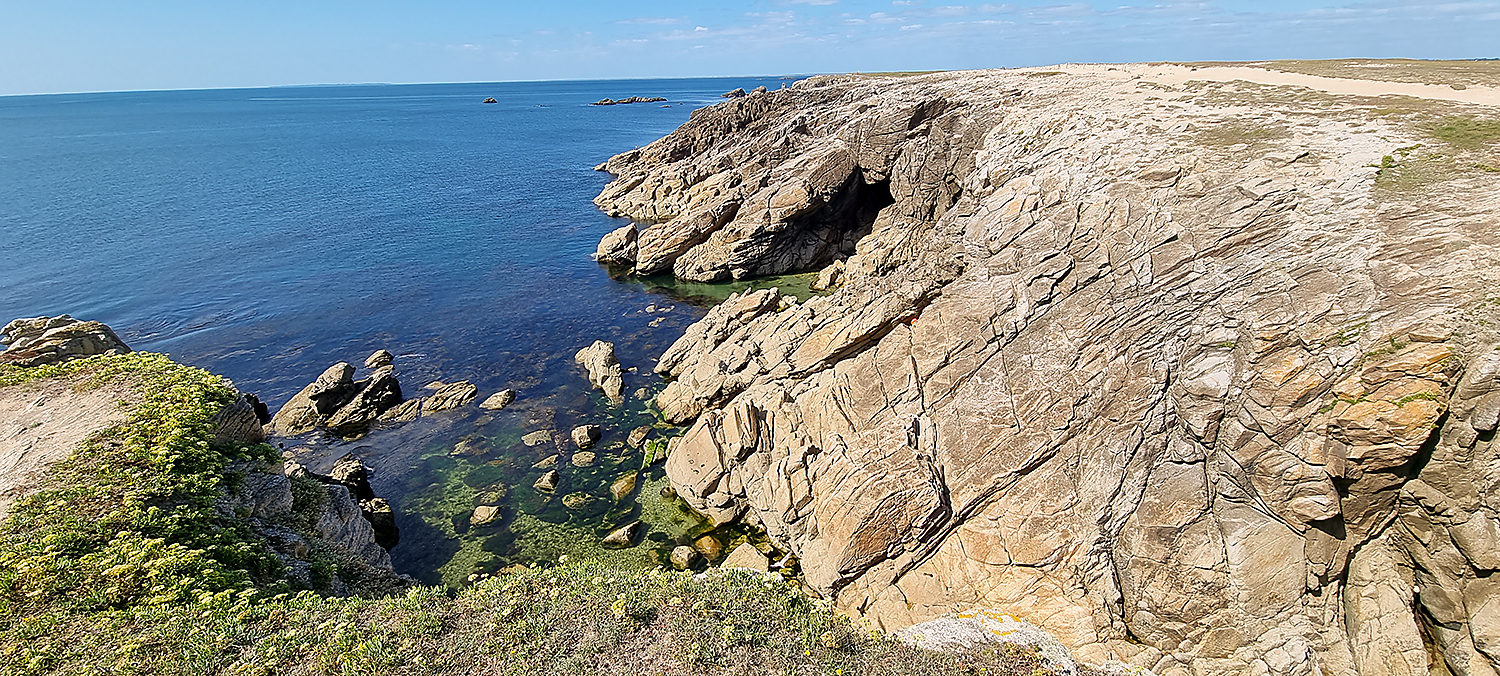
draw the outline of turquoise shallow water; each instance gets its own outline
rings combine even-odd
[[[572,489],[595,492],[642,457],[618,445],[629,428],[653,421],[642,402],[615,411],[586,389],[571,354],[596,339],[615,340],[623,364],[641,369],[627,378],[627,389],[660,385],[649,373],[655,357],[703,311],[705,293],[612,278],[588,257],[601,235],[623,223],[599,213],[590,201],[610,178],[591,168],[614,153],[647,143],[669,132],[726,89],[780,86],[780,79],[732,79],[321,87],[0,97],[0,319],[65,313],[110,324],[128,344],[218,372],[277,407],[334,361],[358,362],[380,347],[398,354],[398,375],[409,397],[431,380],[471,379],[484,395],[507,386],[520,390],[517,406],[495,416],[470,408],[350,442],[320,441],[300,453],[316,464],[355,450],[376,468],[376,490],[393,498],[404,538],[393,554],[400,568],[433,582],[467,566],[481,570],[555,553],[620,519],[671,506],[595,503],[581,512],[539,502],[530,489],[534,449],[519,443],[520,433],[550,424],[563,432],[580,420],[606,423],[604,464],[564,474]],[[492,532],[469,533],[465,501],[490,499],[501,484],[506,486],[507,525]],[[654,530],[643,545],[618,556],[649,557],[687,525]],[[596,107],[591,101],[633,95],[665,96],[670,103]]]

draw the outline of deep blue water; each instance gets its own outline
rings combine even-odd
[[[359,447],[377,468],[377,486],[399,503],[433,478],[418,458],[476,429],[496,440],[509,437],[544,403],[560,428],[599,413],[599,398],[588,395],[571,353],[597,339],[616,340],[622,363],[642,367],[629,386],[645,386],[653,359],[703,311],[632,282],[614,281],[589,257],[601,235],[623,223],[599,213],[590,201],[610,178],[591,168],[609,156],[662,137],[729,88],[779,85],[779,79],[730,79],[315,87],[0,97],[0,319],[64,313],[105,322],[135,349],[161,352],[232,378],[242,390],[259,393],[274,409],[329,365],[342,359],[358,365],[373,349],[387,348],[398,355],[398,374],[409,396],[430,380],[472,379],[484,395],[503,387],[518,387],[522,398],[511,418],[465,416],[367,437]],[[407,514],[397,562],[431,580],[439,562],[421,552],[443,538]],[[664,95],[671,103],[597,107],[588,102],[631,95]],[[651,304],[675,308],[667,314],[642,312]]]

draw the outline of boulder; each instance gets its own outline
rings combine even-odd
[[[424,412],[429,413],[456,409],[467,404],[477,397],[477,387],[467,380],[446,384],[424,400]]]
[[[481,402],[480,407],[489,410],[502,410],[512,403],[516,397],[516,392],[512,389],[505,389],[491,395]]]
[[[842,281],[845,264],[843,260],[836,260],[820,271],[816,279],[811,285],[811,289],[815,291],[823,291],[831,289],[839,285]]]
[[[376,544],[388,551],[399,544],[400,534],[395,518],[393,509],[385,498],[373,498],[359,502],[362,514],[372,527]]]
[[[595,260],[603,263],[622,264],[634,264],[636,253],[637,230],[635,224],[629,224],[610,232],[601,239],[594,255]]]
[[[394,355],[387,350],[382,349],[374,352],[364,361],[365,368],[374,369],[394,364]]]
[[[587,449],[592,447],[601,437],[602,433],[602,428],[598,425],[587,424],[576,426],[571,433],[571,437],[575,444],[580,449]]]
[[[651,430],[651,426],[640,426],[631,431],[627,439],[627,444],[632,448],[639,448],[649,435]]]
[[[54,317],[41,317],[13,320],[0,329],[0,345],[7,346],[0,354],[0,364],[9,364],[26,367],[60,363],[89,356],[127,353],[132,350],[107,326],[97,321],[79,321],[65,314]]]
[[[602,540],[602,544],[608,548],[623,548],[632,546],[635,542],[638,533],[642,524],[639,520],[631,522],[612,531]]]
[[[622,368],[615,356],[614,344],[606,341],[597,341],[576,353],[575,361],[587,370],[590,383],[595,387],[603,391],[613,405],[617,406],[623,402],[623,389]]]
[[[486,526],[497,522],[501,515],[501,508],[497,505],[483,505],[476,507],[470,518],[470,526]]]
[[[336,460],[328,475],[328,481],[345,486],[356,500],[363,501],[373,500],[376,496],[369,482],[370,470],[355,454],[349,453]]]
[[[729,554],[720,565],[720,568],[729,569],[739,569],[750,570],[764,573],[769,571],[769,560],[765,555],[748,542],[743,542],[733,550]]]
[[[385,366],[377,369],[367,378],[355,383],[355,393],[352,398],[324,421],[325,426],[345,436],[359,433],[385,411],[401,403],[402,397],[400,386],[394,375],[392,366]]]
[[[686,570],[691,568],[698,558],[698,553],[693,547],[687,546],[677,546],[671,552],[669,558],[672,565],[679,570]]]
[[[533,484],[533,488],[542,492],[551,493],[556,490],[560,482],[560,475],[555,469],[549,471],[544,474]]]
[[[613,499],[617,502],[621,501],[630,496],[635,490],[637,486],[639,474],[638,472],[633,471],[617,478],[610,486],[610,492]]]
[[[723,544],[715,537],[711,535],[704,535],[694,541],[693,546],[704,558],[711,562],[718,559],[723,553]]]
[[[589,451],[578,451],[571,456],[570,463],[575,467],[589,467],[595,464],[596,460],[596,453]]]
[[[309,432],[324,424],[325,420],[353,398],[358,388],[352,378],[355,369],[346,362],[339,362],[328,368],[311,383],[303,388],[278,410],[267,429],[268,434],[283,436],[291,436]]]
[[[267,438],[263,425],[269,421],[267,407],[253,394],[240,394],[235,400],[210,419],[209,423],[215,427],[215,443],[229,445],[259,444]]]

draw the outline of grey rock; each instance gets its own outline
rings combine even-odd
[[[386,366],[376,369],[368,378],[355,382],[355,395],[324,421],[324,426],[337,431],[340,435],[348,436],[359,433],[385,411],[402,402],[402,394],[399,384],[393,373],[393,367]]]
[[[677,546],[670,552],[669,559],[671,564],[679,570],[686,570],[691,568],[698,558],[698,553],[693,547],[687,546]]]
[[[373,369],[394,364],[394,355],[387,350],[381,349],[371,354],[364,362],[365,367]]]
[[[549,469],[555,467],[558,463],[560,459],[560,454],[552,454],[532,465],[532,469]]]
[[[589,424],[575,426],[571,433],[571,437],[575,444],[580,449],[587,449],[592,447],[601,437],[602,433],[602,429],[599,425]]]
[[[431,395],[425,399],[424,412],[429,413],[456,409],[469,403],[477,397],[477,387],[467,380],[446,384]]]
[[[576,353],[575,361],[587,370],[590,383],[605,393],[613,405],[618,406],[623,402],[623,389],[622,368],[615,356],[614,344],[606,341],[597,341]]]
[[[504,389],[486,398],[480,405],[481,408],[492,410],[502,410],[515,401],[516,395],[514,389]]]
[[[312,431],[325,422],[327,418],[352,399],[358,389],[352,377],[355,368],[346,362],[340,362],[327,369],[312,382],[297,393],[276,413],[266,431],[270,434],[284,436],[297,435]]]
[[[553,438],[553,430],[537,430],[523,435],[522,440],[526,446],[532,447],[551,442]]]
[[[720,568],[750,570],[764,573],[769,571],[769,561],[765,555],[748,542],[743,542],[732,551],[720,565]]]
[[[639,520],[631,522],[612,531],[607,536],[603,538],[602,543],[606,548],[626,548],[634,545],[638,533],[642,524]]]
[[[96,355],[123,354],[132,351],[108,326],[96,321],[79,321],[66,314],[55,317],[39,317],[13,320],[0,329],[0,344],[7,346],[0,354],[0,363],[26,367],[60,363]]]
[[[560,482],[560,475],[555,469],[547,472],[543,475],[533,484],[533,488],[539,491],[549,493],[555,492]]]
[[[230,445],[256,444],[265,441],[266,433],[262,424],[268,421],[266,407],[255,395],[240,394],[235,400],[210,419],[209,423],[215,427],[215,443]]]

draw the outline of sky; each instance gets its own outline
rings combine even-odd
[[[1500,1],[1419,2],[1408,0],[1248,0],[956,3],[960,0],[770,0],[722,2],[564,0],[496,1],[468,0],[259,0],[253,3],[212,0],[0,0],[0,95],[63,92],[379,82],[453,82],[793,74],[1014,67],[1061,63],[1363,57],[1500,58]]]

